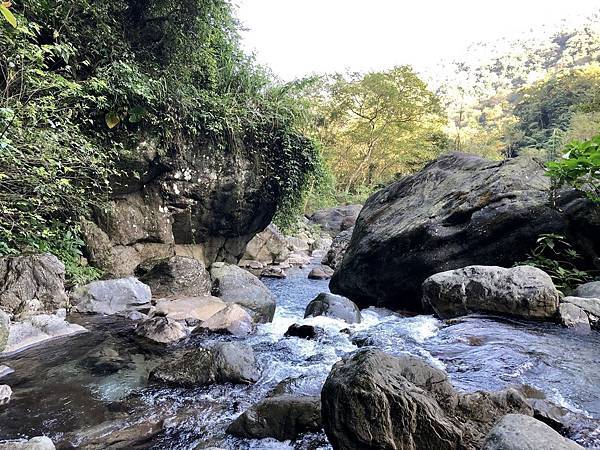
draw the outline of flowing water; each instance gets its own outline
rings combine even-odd
[[[587,447],[600,446],[600,332],[582,337],[551,324],[536,324],[504,319],[472,316],[448,325],[430,316],[402,317],[384,309],[370,308],[363,311],[363,323],[353,325],[323,317],[303,319],[304,308],[319,292],[328,292],[328,281],[307,280],[308,268],[290,273],[288,279],[266,279],[265,283],[279,299],[274,323],[260,326],[256,334],[245,339],[253,347],[262,370],[260,382],[250,386],[219,385],[195,389],[171,388],[147,384],[148,372],[175,350],[149,345],[131,333],[135,324],[121,318],[77,317],[72,319],[88,328],[90,332],[40,345],[0,361],[16,371],[0,380],[13,388],[13,397],[8,405],[0,406],[0,438],[29,437],[44,434],[52,438],[59,448],[106,448],[136,438],[137,446],[125,448],[191,449],[215,446],[227,449],[329,449],[325,435],[309,435],[296,442],[280,442],[273,440],[241,440],[226,435],[225,428],[235,417],[262,398],[283,379],[300,377],[291,387],[295,393],[317,395],[334,362],[360,346],[371,345],[393,354],[407,352],[417,355],[446,370],[457,388],[468,391],[526,385],[545,394],[548,399],[568,409],[576,420],[571,436]],[[305,323],[322,327],[326,332],[316,341],[282,337],[292,323]],[[106,347],[118,352],[117,364],[107,368],[90,366],[90,355]],[[196,337],[182,346],[201,345],[207,338]],[[221,336],[213,340],[233,339]]]

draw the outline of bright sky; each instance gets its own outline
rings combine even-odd
[[[238,16],[248,31],[243,34],[246,49],[255,52],[259,61],[270,66],[277,75],[286,80],[316,72],[381,70],[400,64],[411,64],[420,71],[430,68],[442,59],[449,60],[464,56],[468,45],[475,42],[495,40],[542,32],[549,27],[555,27],[563,21],[575,24],[591,14],[600,12],[599,0],[330,0],[233,0],[239,7]]]

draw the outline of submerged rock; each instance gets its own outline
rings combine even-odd
[[[153,297],[167,297],[184,296],[195,297],[208,295],[211,293],[212,285],[210,276],[203,263],[194,258],[179,256],[172,257],[148,262],[138,267],[135,272],[139,279],[150,287]]]
[[[185,387],[193,387],[209,385],[215,383],[224,383],[228,382],[240,384],[249,384],[257,381],[260,375],[252,348],[246,344],[233,342],[219,343],[210,348],[198,348],[184,352],[176,356],[171,360],[155,368],[150,375],[150,379],[152,380]]]
[[[574,442],[562,436],[547,425],[532,417],[519,414],[508,414],[501,419],[492,429],[488,435],[483,445],[482,450],[530,450],[534,449],[555,450],[580,450],[584,448]]]
[[[426,309],[431,308],[441,318],[450,318],[468,314],[472,312],[481,312],[496,313],[534,319],[550,319],[556,314],[559,301],[559,294],[550,277],[540,269],[529,266],[520,266],[508,269],[494,266],[471,266],[436,274],[426,279],[423,285],[423,303]]]
[[[332,292],[346,296],[362,307],[368,305],[388,306],[396,309],[421,310],[421,287],[424,280],[433,274],[477,264],[509,267],[526,259],[542,233],[556,233],[564,235],[590,264],[596,261],[600,253],[600,209],[575,190],[565,190],[558,193],[555,206],[549,202],[550,180],[546,175],[543,163],[525,156],[502,161],[490,161],[477,156],[453,153],[442,156],[414,175],[405,177],[374,194],[367,201],[358,218],[347,253],[332,279],[330,285]]]
[[[35,437],[28,440],[15,440],[0,442],[0,450],[55,450],[56,448],[52,441],[47,437],[42,436],[38,437]]]
[[[333,269],[327,266],[323,265],[324,266],[319,266],[312,269],[308,275],[309,280],[310,279],[325,280],[331,278],[334,272]]]
[[[194,329],[193,333],[210,332],[229,334],[236,336],[244,336],[253,332],[254,324],[252,318],[244,308],[236,304],[231,304],[222,309],[200,324]]]
[[[227,432],[239,437],[255,439],[261,439],[270,437],[282,441],[296,439],[299,435],[309,432],[317,432],[321,430],[321,405],[319,397],[308,397],[288,395],[269,397],[252,407],[241,415],[227,428]]]
[[[61,308],[65,307],[67,303],[67,296],[64,288],[65,268],[62,262],[52,254],[42,254],[23,256],[9,256],[0,258],[0,309],[10,315],[26,317],[33,314],[42,313],[52,313]]]
[[[188,336],[188,330],[181,324],[175,320],[167,317],[161,317],[159,316],[140,322],[135,329],[135,333],[139,336],[143,337],[157,343],[164,344],[169,344],[178,342]]]
[[[267,287],[255,276],[243,269],[234,265],[220,263],[216,263],[211,266],[210,272],[213,282],[213,294],[225,302],[238,304],[247,310],[251,315],[256,323],[263,323],[272,321],[275,312],[276,302],[274,297]]]
[[[77,287],[71,295],[71,299],[76,310],[82,313],[93,313],[111,315],[125,312],[138,310],[150,307],[150,303],[152,296],[150,287],[133,277],[127,278],[95,281],[86,285]]]
[[[327,293],[321,293],[307,305],[304,316],[305,318],[309,317],[324,316],[343,320],[350,324],[355,323],[360,323],[362,319],[362,316],[357,306],[351,301],[344,297]]]
[[[358,448],[394,448],[410,450],[432,449],[441,450],[456,450],[460,448],[479,448],[486,434],[498,418],[510,412],[533,413],[524,398],[514,390],[491,393],[480,392],[468,394],[458,394],[453,388],[445,372],[430,366],[418,358],[407,355],[395,357],[374,349],[364,349],[335,364],[324,385],[321,396],[324,429],[333,447],[340,450],[352,450]]]
[[[590,324],[588,316],[584,310],[573,304],[564,302],[559,305],[559,315],[561,323],[565,327],[574,329],[582,332],[586,332],[590,331]]]

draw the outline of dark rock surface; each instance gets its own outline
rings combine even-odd
[[[297,337],[305,339],[314,339],[323,333],[323,329],[309,325],[292,324],[284,334],[285,337]]]
[[[362,319],[360,311],[354,303],[345,297],[327,293],[321,293],[307,305],[304,316],[305,318],[310,317],[323,316],[330,317],[346,321],[348,323],[360,323]]]
[[[335,270],[340,266],[349,245],[355,227],[352,227],[347,230],[341,232],[333,238],[331,246],[322,260],[322,264],[326,265]]]
[[[143,337],[157,343],[164,344],[168,344],[175,343],[187,337],[188,333],[185,327],[175,320],[165,317],[156,317],[140,322],[136,327],[135,332],[138,336]]]
[[[152,292],[153,297],[163,297],[184,296],[197,297],[207,295],[211,293],[212,283],[210,276],[203,263],[194,258],[178,256],[148,262],[139,266],[136,269],[135,274],[141,281],[149,286]]]
[[[240,437],[259,439],[271,437],[281,441],[294,439],[303,433],[312,432],[317,432],[321,430],[321,403],[319,397],[309,397],[288,395],[269,397],[251,408],[240,416],[228,427],[227,432]]]
[[[332,292],[349,297],[359,305],[385,305],[398,309],[421,310],[421,285],[426,278],[436,273],[476,264],[508,267],[525,259],[541,233],[564,234],[589,264],[600,261],[600,210],[573,189],[558,192],[555,205],[550,204],[550,181],[541,162],[527,157],[520,157],[500,162],[486,160],[477,156],[454,153],[442,156],[414,175],[403,178],[371,196],[359,215],[348,250],[330,285]]]

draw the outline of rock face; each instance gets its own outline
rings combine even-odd
[[[263,323],[272,321],[275,311],[276,303],[275,299],[269,290],[258,278],[247,271],[234,265],[220,263],[216,263],[212,265],[210,272],[213,283],[213,295],[215,295],[225,302],[238,304],[246,309],[251,315],[256,323]]]
[[[596,282],[591,282],[583,284],[579,286],[573,291],[572,296],[576,297],[591,298],[600,298],[600,281],[594,281]]]
[[[333,236],[337,235],[341,232],[350,228],[353,227],[362,208],[362,205],[344,205],[336,207],[318,210],[308,217],[310,221],[321,226],[322,229],[328,231]]]
[[[349,245],[355,227],[352,227],[347,230],[343,231],[334,237],[330,248],[322,260],[322,264],[326,265],[335,270],[340,266]]]
[[[471,266],[436,274],[426,279],[423,285],[423,302],[425,309],[431,308],[440,318],[451,318],[474,312],[484,312],[504,314],[526,318],[541,319],[551,318],[556,314],[559,301],[559,294],[549,276],[538,268],[527,266],[520,266],[508,269],[494,266]]]
[[[290,253],[288,247],[288,243],[284,235],[278,229],[275,225],[270,224],[266,229],[256,235],[247,245],[245,253],[242,260],[257,261],[267,264],[281,263],[286,260]]]
[[[14,256],[0,258],[0,310],[14,316],[26,316],[38,313],[51,313],[66,306],[67,296],[64,289],[65,269],[63,264],[52,254],[38,254],[27,256]]]
[[[76,288],[72,294],[71,299],[75,308],[78,312],[87,313],[107,314],[108,315],[133,311],[149,307],[152,295],[149,287],[132,276],[128,278],[97,281]]]
[[[454,390],[445,373],[412,356],[393,357],[377,350],[367,349],[359,351],[349,358],[335,364],[323,387],[321,396],[323,425],[330,442],[336,450],[369,449],[402,449],[409,450],[432,449],[440,450],[479,449],[482,441],[494,422],[506,413],[514,412],[533,413],[525,401],[516,391],[505,391],[494,394],[483,393],[459,394]]]
[[[154,317],[138,324],[135,331],[137,335],[145,338],[157,343],[164,344],[168,344],[177,342],[187,337],[188,333],[185,327],[175,320],[165,317]]]
[[[194,387],[212,384],[229,382],[241,384],[256,382],[260,376],[260,372],[256,363],[253,350],[249,345],[235,342],[219,343],[210,349],[200,347],[183,353],[174,357],[169,361],[159,366],[151,372],[150,379],[152,380],[185,387]]]
[[[362,319],[360,311],[356,305],[351,301],[344,297],[332,294],[325,293],[321,293],[307,305],[304,317],[326,316],[346,321],[348,323],[360,323]]]
[[[360,305],[384,305],[399,309],[421,310],[421,286],[424,280],[433,274],[476,264],[508,267],[525,259],[541,233],[564,234],[589,263],[596,261],[600,251],[600,211],[575,191],[566,189],[558,194],[556,208],[549,204],[550,180],[545,176],[542,163],[527,157],[520,157],[501,162],[493,162],[473,155],[447,154],[431,163],[415,175],[403,178],[371,196],[360,213],[348,250],[330,285],[332,292],[347,296]]]
[[[250,334],[253,330],[253,322],[252,318],[244,308],[236,304],[230,304],[213,315],[201,323],[194,329],[194,333],[205,332],[211,332],[229,334],[236,336],[244,336]]]
[[[255,405],[241,415],[228,427],[227,432],[236,436],[245,438],[258,439],[271,437],[282,441],[295,439],[301,434],[309,432],[317,432],[321,430],[321,406],[319,397],[306,397],[287,395],[270,397]]]
[[[559,316],[562,325],[568,328],[572,328],[578,331],[586,332],[590,331],[590,323],[587,315],[584,310],[573,304],[563,302],[559,306]]]
[[[501,419],[493,428],[488,435],[481,450],[531,450],[535,449],[554,450],[580,450],[584,448],[574,442],[562,436],[547,425],[531,417],[518,414],[508,414]]]
[[[210,276],[203,263],[193,258],[178,256],[174,256],[169,258],[149,262],[138,267],[135,272],[139,279],[150,287],[152,294],[155,298],[160,297],[189,296],[194,297],[201,296],[210,294],[212,287]]]
[[[84,233],[90,260],[113,276],[120,277],[131,275],[136,267],[144,261],[176,255],[196,257],[208,266],[215,261],[237,262],[243,254],[248,241],[271,222],[279,199],[273,178],[269,153],[245,148],[244,142],[232,134],[218,142],[206,141],[198,137],[194,139],[181,138],[168,149],[159,149],[155,139],[148,137],[132,152],[133,156],[119,164],[127,170],[134,170],[140,174],[139,180],[129,176],[113,181],[113,198],[111,208],[106,212],[97,211],[94,223],[88,224]]]

